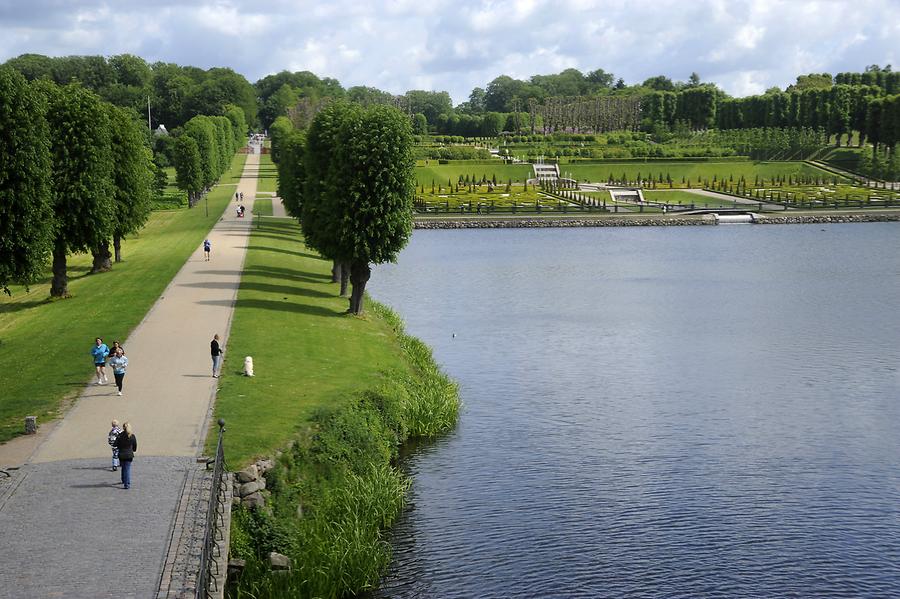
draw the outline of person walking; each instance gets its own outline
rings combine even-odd
[[[111,423],[112,427],[108,434],[108,443],[111,447],[112,451],[112,471],[117,471],[119,464],[119,450],[115,443],[122,430],[119,426],[118,420],[113,419]]]
[[[115,446],[118,450],[118,455],[121,466],[121,481],[125,489],[130,489],[131,485],[131,470],[135,452],[137,451],[137,441],[129,422],[125,422],[122,426],[123,430],[116,439]]]
[[[211,243],[209,239],[206,239],[203,243],[203,249],[205,256],[205,261],[210,261]]]
[[[218,378],[221,364],[222,356],[224,352],[224,348],[221,347],[219,343],[219,338],[218,334],[215,334],[210,344],[211,348],[212,366],[212,374],[213,378]]]
[[[95,345],[92,349],[91,354],[93,358],[95,367],[95,371],[97,378],[96,384],[100,385],[108,383],[107,382],[105,371],[106,360],[110,352],[108,346],[104,344],[101,338],[97,337],[95,340]]]
[[[122,396],[124,376],[125,376],[128,364],[128,358],[124,355],[124,351],[122,347],[117,347],[114,356],[109,360],[109,364],[113,371],[115,382],[118,389],[117,396]]]

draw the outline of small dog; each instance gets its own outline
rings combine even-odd
[[[254,376],[253,364],[253,360],[251,356],[246,356],[244,362],[244,375],[250,377]]]

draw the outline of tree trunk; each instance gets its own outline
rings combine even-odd
[[[352,275],[351,268],[349,264],[345,262],[340,265],[340,281],[341,285],[340,290],[340,297],[347,297],[348,283]]]
[[[340,282],[341,278],[341,264],[338,260],[333,260],[333,264],[331,272],[332,276],[331,282],[334,283]]]
[[[54,248],[53,255],[53,266],[52,264],[53,276],[51,286],[51,297],[68,297],[67,281],[67,253],[65,244],[57,242]]]
[[[109,241],[104,241],[101,245],[92,251],[93,261],[91,272],[91,274],[108,271],[112,268],[111,255],[109,249]]]
[[[122,261],[121,254],[121,243],[122,237],[116,233],[113,238],[113,243],[115,259],[115,262],[118,263]]]
[[[358,315],[363,312],[363,303],[366,283],[369,279],[371,274],[371,270],[367,262],[352,262],[350,270],[350,279],[352,283],[352,293],[350,299],[350,307],[349,312],[353,314]]]

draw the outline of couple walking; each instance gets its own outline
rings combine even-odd
[[[95,338],[95,346],[90,350],[94,361],[95,371],[97,379],[95,384],[100,385],[104,385],[108,383],[106,375],[106,368],[107,363],[113,371],[115,382],[118,390],[117,395],[122,396],[123,384],[128,365],[128,359],[125,355],[124,349],[117,340],[113,342],[113,347],[111,350],[103,341],[101,337]]]
[[[118,421],[114,419],[111,423],[112,427],[108,434],[107,440],[112,449],[112,471],[116,471],[121,465],[121,481],[125,489],[130,489],[131,485],[131,469],[134,455],[137,450],[137,441],[129,422],[125,422],[120,429]]]

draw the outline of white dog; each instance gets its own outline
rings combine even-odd
[[[250,377],[254,376],[253,361],[252,356],[246,356],[244,362],[244,375]]]

